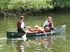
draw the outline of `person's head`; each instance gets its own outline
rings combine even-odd
[[[23,21],[24,20],[24,16],[20,16],[20,20]]]
[[[46,19],[49,21],[52,21],[52,18],[50,16]]]
[[[31,27],[29,25],[28,30],[31,30]]]
[[[44,27],[44,31],[49,31],[51,29],[48,27]]]
[[[39,29],[39,26],[37,25],[35,25],[35,29]]]

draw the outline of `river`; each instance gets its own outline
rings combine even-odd
[[[70,35],[69,34],[70,34],[70,29],[69,28],[70,28],[70,25],[69,24],[70,24],[70,14],[56,14],[56,13],[48,13],[48,14],[42,14],[42,15],[26,15],[24,16],[26,18],[24,19],[25,23],[27,26],[31,26],[34,29],[35,25],[38,25],[42,27],[44,22],[47,18],[50,15],[52,18],[53,19],[54,26],[59,26],[60,25],[66,24],[67,27],[66,28],[68,29],[66,30],[66,40],[58,40],[54,42],[54,44],[52,45],[52,49],[51,50],[52,50],[52,52],[69,52],[70,50],[69,47],[70,47]],[[3,17],[0,17],[0,38],[6,37],[6,33],[7,31],[16,32],[17,30],[16,24],[19,18],[19,16],[15,16],[15,17],[8,17],[5,19]],[[25,52],[43,52],[43,51],[46,52],[48,50],[44,49],[44,47],[41,45],[39,46],[39,45],[37,45],[37,43],[35,41],[31,41],[32,42],[27,44],[28,47],[26,47]],[[13,45],[9,45],[7,44],[6,40],[3,40],[3,42],[0,41],[1,43],[0,44],[2,46],[0,49],[1,52],[16,52],[17,50],[16,50],[16,44]],[[37,48],[41,50],[35,50]],[[2,45],[3,45],[3,46]]]

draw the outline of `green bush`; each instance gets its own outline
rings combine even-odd
[[[36,11],[45,10],[45,11],[49,9],[55,9],[53,8],[57,7],[59,11],[59,7],[61,9],[62,8],[66,8],[63,10],[69,9],[70,7],[70,0],[0,0],[0,10],[5,11],[3,12],[8,11],[13,11],[14,13],[14,10],[18,10],[17,11],[21,13],[22,11],[23,9],[23,12],[34,11]],[[21,11],[21,12],[20,12],[20,11]]]
[[[53,6],[56,7],[64,8],[67,7],[69,8],[70,6],[70,0],[53,0]]]
[[[1,4],[0,9],[4,9],[2,10],[6,9],[11,10],[17,9],[15,10],[21,10],[21,8],[25,10],[36,10],[45,9],[49,9],[53,8],[53,5],[49,4],[53,1],[51,0],[0,0],[0,6]]]

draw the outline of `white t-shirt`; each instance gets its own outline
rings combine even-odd
[[[49,23],[48,21],[47,21],[45,21],[43,26],[47,25],[48,27]]]
[[[21,28],[24,28],[24,22],[21,22]]]

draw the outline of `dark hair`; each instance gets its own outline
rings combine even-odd
[[[20,16],[20,19],[24,19],[24,16]]]

